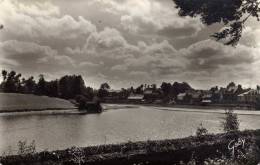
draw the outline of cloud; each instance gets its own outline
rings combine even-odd
[[[47,46],[41,46],[37,44],[29,42],[23,42],[14,40],[10,40],[8,41],[7,41],[0,43],[0,48],[2,55],[6,58],[17,61],[18,63],[21,62],[30,62],[32,61],[37,62],[37,60],[47,57],[51,57],[56,55],[57,53],[58,52],[54,50]]]
[[[6,27],[0,31],[0,63],[2,68],[12,69],[29,74],[37,74],[44,73],[52,78],[56,78],[66,74],[79,74],[83,75],[87,83],[98,87],[100,83],[106,81],[117,87],[125,87],[142,83],[160,83],[164,81],[187,81],[198,87],[204,87],[224,83],[230,80],[248,83],[247,84],[260,81],[255,75],[259,74],[260,66],[258,42],[257,38],[258,30],[257,26],[250,26],[244,31],[245,35],[240,45],[236,48],[228,47],[208,39],[208,35],[201,31],[204,28],[198,19],[179,17],[175,8],[173,2],[154,0],[122,0],[100,0],[80,1],[80,5],[74,2],[60,0],[54,1],[35,1],[1,0],[0,5],[0,22]],[[249,41],[255,39],[254,47],[250,47]],[[179,39],[183,44],[181,49],[175,45],[180,45]],[[71,9],[68,4],[74,4]],[[58,6],[54,4],[62,4]]]
[[[48,73],[52,74],[52,72],[55,72],[61,70],[71,70],[76,67],[75,66],[74,62],[70,57],[58,54],[58,52],[50,47],[48,46],[44,46],[36,44],[37,43],[28,42],[13,40],[8,40],[10,41],[5,41],[0,43],[0,50],[1,54],[2,54],[0,59],[1,67],[2,69],[6,68],[7,69],[14,69],[18,71],[27,73],[30,72],[33,74],[36,72],[39,74],[42,73]]]
[[[185,55],[190,61],[190,63],[189,68],[193,70],[194,71],[202,70],[211,72],[216,70],[221,67],[226,66],[231,66],[247,64],[252,64],[256,59],[256,53],[257,49],[251,48],[243,45],[239,45],[235,48],[227,46],[224,46],[223,44],[210,40],[206,40],[199,42],[188,47],[188,48],[182,51]]]
[[[106,27],[103,31],[99,32],[92,33],[89,38],[88,36],[87,42],[86,49],[99,49],[106,50],[115,48],[119,48],[125,46],[126,44],[126,40],[121,36],[120,32],[115,29]],[[94,47],[96,48],[93,48]]]
[[[204,40],[191,45],[188,47],[179,51],[186,59],[187,59],[188,63],[182,73],[178,75],[184,79],[189,77],[189,81],[191,81],[197,85],[205,88],[205,84],[207,84],[207,87],[212,86],[218,84],[224,85],[229,81],[233,81],[241,83],[250,84],[247,82],[253,83],[257,83],[257,78],[255,75],[259,74],[257,70],[254,69],[259,61],[259,57],[260,49],[247,46],[240,44],[235,48],[234,47],[226,46],[220,43],[210,40]]]
[[[203,27],[202,23],[198,19],[188,18],[189,17],[182,18],[178,16],[178,11],[174,7],[174,2],[163,3],[159,1],[153,0],[128,0],[122,1],[112,0],[110,1],[102,0],[91,1],[91,4],[99,4],[106,12],[121,16],[121,25],[123,29],[133,33],[139,32],[141,34],[147,34],[151,35],[151,32],[159,34],[159,35],[168,36],[180,37],[180,31],[183,38],[185,35],[186,37],[196,35]]]
[[[0,2],[0,21],[5,27],[1,34],[1,40],[14,39],[20,39],[33,42],[37,41],[41,43],[47,44],[52,44],[52,46],[57,46],[57,44],[70,44],[74,42],[79,43],[92,33],[96,31],[96,26],[81,16],[78,16],[76,19],[69,15],[61,15],[58,7],[54,5],[49,2],[41,1],[24,3],[20,1],[12,0],[4,0]]]

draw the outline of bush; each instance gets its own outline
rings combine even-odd
[[[28,145],[26,140],[24,141],[19,141],[18,144],[18,149],[17,154],[19,155],[23,155],[36,153],[36,147],[34,139],[30,144],[29,143]]]
[[[78,108],[81,109],[85,109],[87,100],[86,97],[85,97],[82,95],[77,95],[75,98],[75,99],[78,104]]]
[[[200,136],[207,135],[208,134],[208,130],[207,129],[203,127],[202,122],[199,127],[198,127],[196,132],[196,136]]]
[[[82,165],[80,164],[84,163],[84,156],[85,158],[84,150],[81,148],[75,147],[75,146],[71,148],[68,150],[68,152],[71,156],[71,161],[75,164]]]
[[[222,123],[223,128],[225,132],[236,131],[240,130],[239,129],[239,121],[237,116],[238,115],[234,113],[233,110],[227,110],[225,113],[224,121]]]

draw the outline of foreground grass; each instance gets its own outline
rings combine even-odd
[[[260,153],[258,149],[260,145],[260,130],[253,131],[233,132],[226,134],[208,135],[196,137],[189,137],[181,139],[138,142],[132,142],[110,145],[104,145],[81,148],[74,147],[69,149],[50,152],[46,151],[38,153],[18,155],[2,157],[0,162],[5,165],[22,164],[30,165],[33,164],[41,164],[45,165],[50,164],[58,165],[65,164],[122,164],[126,165],[139,164],[151,164],[156,165],[179,164],[231,164],[231,161],[242,164],[255,164],[260,161],[259,159]],[[245,146],[241,150],[248,158],[246,159],[238,157],[239,155],[232,156],[232,150],[228,149],[229,142],[238,140],[239,138],[245,140]]]

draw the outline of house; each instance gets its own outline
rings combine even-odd
[[[184,93],[179,93],[177,96],[177,102],[183,102],[184,100],[184,98],[186,95],[185,91]]]
[[[144,96],[143,94],[135,94],[131,93],[128,97],[128,99],[127,97],[128,102],[135,103],[139,103],[143,102]]]
[[[223,100],[223,96],[225,92],[226,88],[224,88],[220,87],[222,88],[212,91],[211,95],[212,93],[211,99],[212,103],[221,103]]]
[[[260,94],[260,91],[257,89],[258,90],[252,89],[249,90],[243,93],[238,95],[238,101],[239,103],[254,104],[256,103],[258,98],[259,98]]]
[[[106,97],[103,98],[107,101],[112,100],[119,100],[121,97],[121,90],[118,90],[111,89],[107,90],[108,93]]]
[[[209,99],[204,99],[201,101],[201,105],[207,106],[205,105],[209,105],[213,102]]]
[[[204,91],[202,97],[201,104],[204,105],[208,105],[212,103],[212,99],[213,95],[210,91]]]
[[[200,90],[187,90],[187,91],[183,93],[179,93],[177,96],[177,100],[175,100],[179,103],[184,104],[199,104],[201,101],[201,95],[202,95]]]
[[[238,86],[231,84],[233,85],[228,85],[224,92],[223,91],[223,96],[222,103],[237,103],[238,99],[238,95],[244,92],[244,91],[241,86],[242,85],[236,85]]]
[[[143,93],[144,97],[145,100],[149,102],[152,102],[156,100],[161,100],[162,98],[162,91],[160,89],[152,88],[146,88]]]

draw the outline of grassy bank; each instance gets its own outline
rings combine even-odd
[[[23,112],[34,111],[53,110],[62,110],[71,109],[75,108],[75,107],[70,101],[62,99],[44,96],[38,96],[30,94],[26,94],[8,93],[0,93],[0,113],[13,112]]]
[[[103,164],[116,164],[120,165],[145,164],[163,165],[172,164],[179,164],[182,160],[185,164],[193,159],[198,164],[202,164],[207,159],[219,159],[224,156],[228,158],[231,157],[231,152],[228,148],[229,143],[233,140],[237,140],[239,138],[245,140],[245,145],[242,152],[253,151],[260,156],[260,153],[255,152],[257,146],[260,147],[260,129],[255,131],[250,131],[236,132],[225,134],[209,135],[198,137],[189,137],[181,139],[168,140],[122,143],[123,144],[105,145],[81,148],[70,148],[70,149],[48,152],[47,151],[33,154],[1,157],[1,161],[4,165],[23,164],[29,165],[36,164],[41,164],[45,165],[50,164],[58,165],[63,164],[86,164],[90,165]]]

